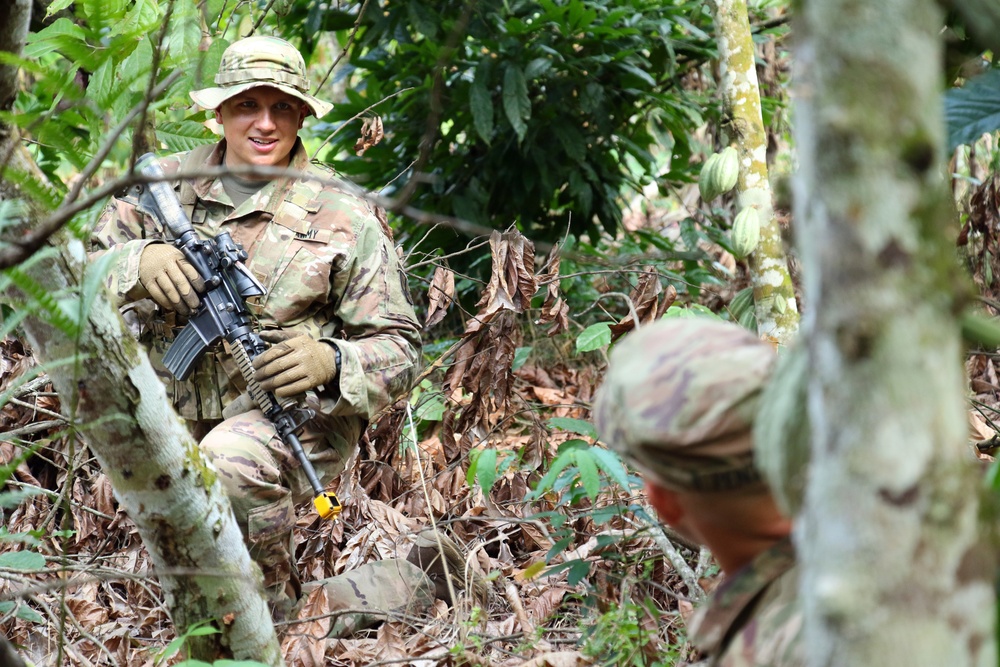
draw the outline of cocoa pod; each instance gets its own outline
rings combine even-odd
[[[736,149],[730,146],[709,157],[702,169],[699,176],[699,187],[703,200],[707,202],[733,189],[737,183],[739,171],[739,162]]]
[[[759,243],[760,237],[760,224],[758,211],[754,206],[748,206],[740,211],[734,220],[731,235],[732,254],[738,260],[744,259],[754,251]]]

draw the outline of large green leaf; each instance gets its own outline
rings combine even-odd
[[[0,555],[0,567],[3,567],[17,570],[34,571],[43,570],[45,567],[45,558],[40,554],[31,551],[21,550],[23,551],[7,552]]]
[[[527,125],[526,121],[530,119],[531,113],[531,107],[527,92],[527,86],[523,71],[517,65],[509,64],[506,68],[504,76],[503,93],[503,107],[506,115],[517,135],[519,142],[523,140],[527,130]]]
[[[477,66],[474,80],[470,90],[470,105],[477,134],[488,144],[490,143],[494,127],[494,113],[492,97],[487,87],[492,69],[490,60],[484,60]]]
[[[157,129],[157,137],[166,144],[168,150],[176,152],[191,150],[198,146],[217,141],[218,137],[200,123],[192,121],[182,121],[180,122],[164,122]]]
[[[973,143],[984,134],[1000,130],[1000,70],[994,69],[972,79],[964,87],[950,90],[946,93],[944,106],[948,137],[949,150],[953,150],[960,145]]]

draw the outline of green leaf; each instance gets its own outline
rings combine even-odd
[[[550,468],[538,483],[533,491],[528,494],[528,499],[534,499],[551,490],[560,473],[567,467],[573,463],[573,454],[570,452],[558,455],[553,461]]]
[[[514,358],[511,367],[511,371],[516,371],[524,365],[530,356],[531,352],[533,351],[533,347],[529,346],[524,346],[516,348]]]
[[[99,108],[106,109],[111,105],[112,89],[115,82],[114,72],[115,66],[113,58],[108,57],[96,70],[91,77],[87,87],[87,97],[95,102]]]
[[[45,569],[46,560],[42,555],[35,552],[22,550],[0,554],[0,567],[28,571],[39,571]]]
[[[756,318],[755,303],[753,295],[753,286],[744,289],[737,293],[730,302],[728,310],[732,318],[742,326],[752,332],[756,334],[757,325]]]
[[[86,46],[86,32],[67,18],[60,18],[37,33],[28,35],[23,53],[26,58],[37,59],[49,53],[56,51],[74,51]]]
[[[541,57],[531,60],[525,69],[524,75],[527,80],[531,80],[536,78],[547,72],[552,66],[552,59],[548,57]]]
[[[16,603],[12,601],[0,601],[0,615],[4,615],[15,609]]]
[[[49,4],[46,10],[46,19],[69,7],[75,0],[55,0],[50,4]]]
[[[470,105],[477,134],[489,145],[494,129],[494,111],[492,97],[488,88],[491,68],[489,61],[483,61],[477,66],[474,81],[470,88]]]
[[[508,120],[515,131],[519,142],[524,140],[527,130],[527,122],[531,116],[531,105],[528,97],[526,81],[522,70],[514,64],[508,64],[505,71],[503,89],[503,107]]]
[[[565,551],[575,539],[575,533],[556,541],[546,554],[545,557],[545,562],[549,562],[558,555]]]
[[[949,151],[953,151],[958,145],[974,143],[984,134],[1000,130],[1000,70],[993,69],[970,80],[964,87],[950,90],[945,93],[944,108],[948,137]]]
[[[581,482],[587,494],[590,498],[592,502],[596,502],[601,486],[600,477],[592,452],[596,448],[592,447],[585,451],[581,450],[574,453],[574,457],[579,471]]]
[[[663,319],[674,318],[711,317],[711,318],[720,319],[717,315],[710,310],[699,304],[692,304],[690,307],[676,306],[669,307],[662,317]]]
[[[136,0],[125,16],[123,20],[115,23],[113,33],[129,36],[145,36],[160,24],[161,20],[157,3],[153,0]]]
[[[593,351],[611,344],[611,336],[610,323],[603,322],[589,326],[577,337],[576,344],[576,348],[577,352],[586,352]]]
[[[593,424],[585,420],[563,417],[553,417],[546,421],[550,427],[565,431],[597,439],[597,431]]]
[[[43,616],[27,605],[23,604],[19,606],[15,616],[19,619],[34,623],[43,623],[45,620]]]
[[[122,89],[138,93],[144,93],[153,57],[153,47],[148,37],[140,40],[135,49],[121,63],[118,68],[118,75],[121,81]]]
[[[424,36],[433,39],[437,37],[439,20],[428,8],[428,5],[418,0],[410,0],[408,7],[408,13],[411,26]]]
[[[585,560],[575,560],[570,567],[567,577],[567,582],[570,586],[574,586],[584,579],[589,575],[591,566],[589,562]]]
[[[631,487],[629,476],[623,465],[621,460],[617,453],[595,445],[591,453],[599,467],[627,493]]]
[[[44,492],[40,489],[24,489],[0,493],[0,509],[10,509],[18,506],[26,499],[31,498]],[[0,535],[0,541],[4,536]]]
[[[497,451],[491,448],[482,450],[477,460],[476,471],[476,477],[479,484],[485,495],[489,494],[496,479],[497,475]]]

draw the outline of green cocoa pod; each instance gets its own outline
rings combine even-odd
[[[701,196],[704,202],[708,202],[716,198],[720,193],[713,181],[715,164],[720,160],[720,154],[715,153],[707,159],[701,170],[698,183]]]
[[[720,195],[728,192],[734,188],[737,182],[739,171],[739,161],[737,152],[734,147],[730,146],[722,150],[719,154],[719,158],[713,169],[714,171],[713,180],[719,191]]]
[[[710,156],[701,170],[699,178],[699,186],[703,201],[707,202],[733,189],[737,182],[739,170],[739,162],[736,149],[730,146]]]
[[[744,259],[756,249],[760,239],[760,225],[758,212],[756,208],[749,206],[740,211],[735,218],[731,233],[732,254],[738,260]]]

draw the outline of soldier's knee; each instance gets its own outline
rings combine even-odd
[[[223,485],[231,495],[245,490],[248,486],[280,484],[281,470],[267,446],[274,433],[273,428],[257,410],[260,420],[254,419],[250,413],[229,419],[218,425],[203,438],[200,444],[202,450],[216,467]]]

